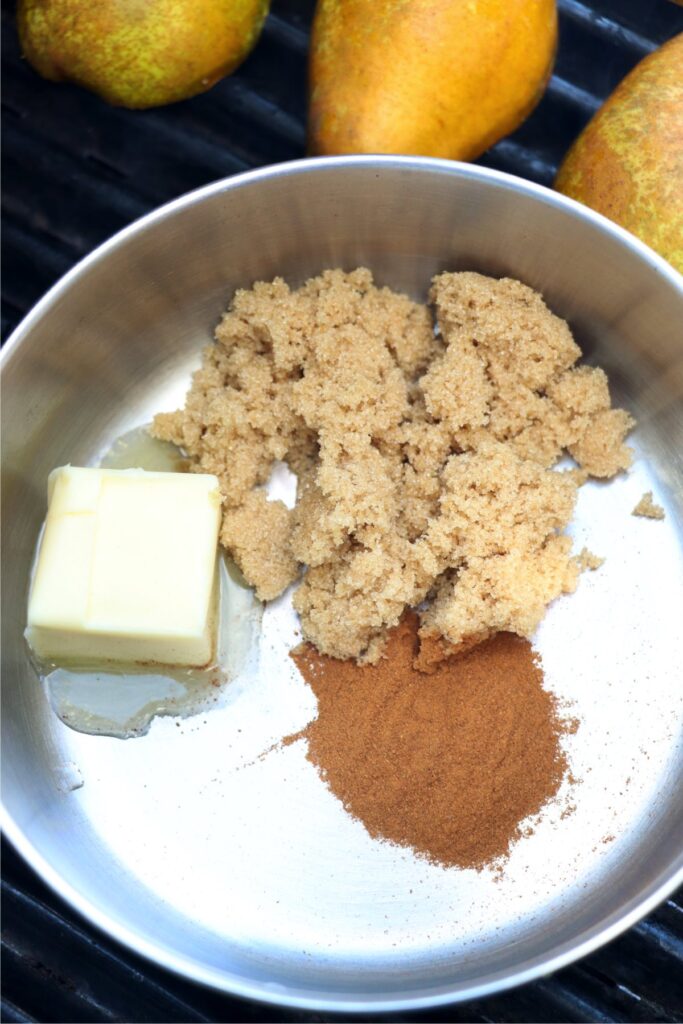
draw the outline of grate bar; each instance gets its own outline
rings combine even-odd
[[[635,932],[652,943],[656,943],[660,950],[683,962],[683,938],[677,936],[672,932],[651,920],[646,920],[635,926]]]
[[[70,1000],[83,1004],[88,1011],[84,1019],[99,1014],[101,1020],[130,1020],[130,983],[144,984],[146,1000],[136,1002],[135,1011],[138,1017],[163,1003],[174,1019],[190,1022],[205,1022],[207,1018],[109,952],[98,942],[90,938],[84,930],[67,921],[43,903],[9,884],[3,883],[3,892],[6,908],[12,912],[13,927],[3,934],[4,955],[13,955],[19,963],[26,963],[34,972],[50,974],[52,981],[69,994]],[[106,995],[106,1002],[96,996],[96,990]]]
[[[292,50],[297,54],[305,58],[307,57],[309,33],[294,25],[276,14],[271,12],[263,28],[263,35],[267,38],[271,38],[276,42]]]
[[[607,41],[621,48],[625,47],[634,51],[640,56],[644,56],[657,48],[657,43],[609,18],[600,14],[578,0],[558,0],[558,6],[560,13],[591,33],[600,36]]]
[[[85,158],[98,162],[114,189],[124,196],[134,194],[146,207],[158,203],[159,182],[164,174],[168,177],[169,154],[183,151],[182,166],[173,171],[181,192],[194,186],[194,179],[204,181],[209,176],[219,177],[238,172],[252,165],[252,161],[239,158],[233,151],[179,125],[172,126],[152,112],[139,113],[131,124],[126,112],[114,107],[105,124],[92,131],[89,107],[98,103],[89,97],[86,110],[78,92],[70,86],[60,86],[65,95],[65,106],[76,123],[82,122],[82,133],[79,152],[73,153],[73,120],[49,119],[44,130],[42,146],[48,141],[62,160],[75,161],[80,165]],[[13,83],[15,95],[21,98],[23,109],[32,117],[40,117],[41,92],[32,88],[24,68]],[[89,167],[85,175],[93,190],[104,199],[99,179]],[[23,136],[22,126],[16,124],[16,116],[6,123],[8,131],[14,129]],[[132,146],[133,137],[140,144]]]
[[[17,1006],[8,1000],[3,998],[0,1002],[0,1019],[7,1024],[34,1024],[36,1018],[31,1017],[18,1008]]]
[[[550,184],[554,176],[555,170],[555,164],[546,159],[530,148],[512,139],[504,139],[495,146],[479,161],[485,165],[525,177],[543,184]]]
[[[279,108],[275,102],[264,97],[252,89],[247,87],[236,78],[230,91],[231,106],[239,105],[240,111],[268,129],[275,132],[288,142],[298,147],[304,145],[306,136],[305,128],[302,122]]]
[[[594,95],[590,92],[554,74],[547,87],[547,95],[561,102],[577,107],[586,115],[591,116],[601,105],[602,99]]]

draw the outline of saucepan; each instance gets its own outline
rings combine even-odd
[[[477,997],[538,977],[592,951],[634,923],[683,881],[683,751],[680,745],[682,636],[680,625],[683,510],[681,367],[683,363],[683,278],[630,234],[562,196],[514,177],[469,165],[415,158],[359,156],[305,161],[265,168],[212,184],[154,211],[107,242],[65,276],[23,321],[3,351],[3,508],[2,779],[5,834],[42,878],[93,924],[158,964],[220,989],[263,1000],[330,1011],[395,1011]],[[435,272],[466,269],[517,278],[541,291],[550,307],[568,321],[588,360],[608,370],[614,399],[637,417],[635,467],[608,485],[588,483],[579,502],[574,538],[606,558],[605,567],[553,606],[536,639],[550,686],[582,722],[568,752],[577,778],[572,813],[540,825],[531,839],[519,843],[502,873],[447,870],[372,838],[339,806],[297,744],[258,756],[315,712],[303,681],[297,690],[276,658],[266,658],[220,708],[181,721],[158,718],[146,735],[128,740],[75,733],[54,715],[23,640],[30,569],[46,506],[46,478],[55,465],[95,465],[114,439],[179,405],[201,353],[235,288],[280,275],[294,285],[328,267],[369,266],[378,282],[423,298]],[[633,519],[629,511],[647,488],[667,510],[663,522]],[[263,616],[263,639],[285,612],[281,606]]]

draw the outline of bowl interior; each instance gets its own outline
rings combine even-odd
[[[612,858],[595,856],[592,871],[556,881],[538,898],[510,910],[511,893],[498,889],[505,911],[494,910],[476,934],[456,939],[465,897],[451,885],[448,902],[420,902],[410,892],[356,882],[352,893],[339,881],[356,857],[368,855],[362,837],[345,833],[330,802],[321,813],[313,776],[290,792],[280,782],[288,762],[247,784],[249,813],[237,789],[197,802],[197,792],[210,790],[212,766],[197,725],[183,744],[169,723],[156,723],[148,738],[126,742],[71,734],[50,711],[23,642],[29,570],[44,513],[47,474],[55,465],[93,463],[117,436],[180,403],[200,353],[235,288],[280,275],[293,285],[326,267],[368,265],[378,282],[424,298],[432,275],[441,270],[469,269],[520,279],[542,292],[553,311],[567,318],[588,359],[607,369],[616,398],[639,418],[638,442],[648,476],[667,501],[666,565],[680,566],[683,487],[681,392],[683,289],[680,278],[640,244],[592,214],[525,182],[472,167],[408,159],[355,158],[288,165],[226,181],[182,199],[127,230],[75,269],[22,324],[5,352],[3,418],[3,794],[8,834],[39,871],[93,920],[155,959],[207,982],[262,999],[330,1007],[404,1006],[480,994],[554,966],[634,920],[671,886],[682,863],[681,751],[667,711],[669,678],[683,656],[677,633],[655,644],[663,628],[659,609],[676,600],[675,583],[664,582],[666,602],[643,603],[654,648],[652,743],[664,718],[669,726],[636,823],[628,823]],[[631,566],[617,586],[616,605],[600,608],[602,635],[614,629],[621,644],[619,590],[630,603]],[[290,907],[290,932],[267,876],[279,873],[278,890],[309,910],[302,918]],[[405,885],[413,869],[436,894],[450,884],[410,865],[395,886]],[[242,900],[231,883],[251,857],[254,866]],[[193,902],[219,905],[221,914],[193,913]],[[74,791],[63,781],[77,770],[84,786]],[[442,917],[451,921],[448,942],[438,936]],[[190,872],[183,848],[196,854],[197,873]],[[394,871],[394,854],[371,871]],[[339,848],[332,867],[327,859],[332,835]],[[126,843],[113,840],[113,830],[130,834]],[[583,673],[587,691],[601,682]],[[206,742],[218,757],[220,736]],[[342,902],[347,923],[337,927]],[[401,935],[392,951],[394,925]]]

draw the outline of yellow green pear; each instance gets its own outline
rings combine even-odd
[[[111,104],[134,108],[147,108],[174,102],[207,90],[241,63],[257,40],[268,9],[268,0],[96,0],[19,0],[18,29],[24,56],[43,77],[56,81],[71,81],[96,93]]]
[[[513,130],[527,117],[542,95],[552,69],[557,41],[557,18],[555,0],[318,0],[312,35],[310,65],[309,146],[315,155],[365,152],[416,154],[465,160],[472,159]]]
[[[555,188],[607,216],[639,237],[683,273],[683,34],[680,34],[643,60],[629,73],[596,114],[569,151],[557,175]]]

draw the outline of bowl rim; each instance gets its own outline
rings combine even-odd
[[[225,970],[205,966],[192,958],[143,937],[99,907],[56,871],[13,819],[3,800],[0,809],[0,827],[13,847],[48,886],[88,923],[134,952],[180,976],[222,992],[265,1003],[308,1010],[354,1013],[398,1012],[423,1009],[490,996],[547,975],[591,953],[637,923],[683,883],[683,853],[650,884],[607,919],[587,928],[548,955],[541,954],[511,972],[505,972],[487,979],[451,987],[445,984],[426,994],[415,991],[392,997],[387,994],[365,997],[305,989],[286,990],[261,982],[250,982]],[[365,154],[301,159],[250,170],[218,180],[184,194],[156,208],[127,225],[82,258],[51,287],[15,328],[0,351],[0,369],[6,367],[27,335],[80,276],[126,242],[149,227],[215,195],[274,178],[345,168],[363,168],[424,171],[483,181],[565,211],[616,239],[667,281],[683,297],[683,275],[637,237],[599,213],[547,187],[507,173],[472,164],[426,157]]]
[[[478,179],[502,186],[568,212],[589,223],[616,239],[639,256],[683,295],[683,275],[653,249],[635,235],[596,211],[550,188],[509,173],[459,161],[419,156],[354,154],[345,156],[311,157],[271,164],[222,178],[188,192],[153,209],[119,230],[79,260],[49,288],[14,329],[0,350],[0,368],[10,360],[23,337],[80,275],[126,241],[155,223],[172,216],[180,210],[200,203],[210,196],[257,182],[262,179],[276,178],[319,170],[332,170],[338,167],[372,167],[434,171],[461,177]]]

